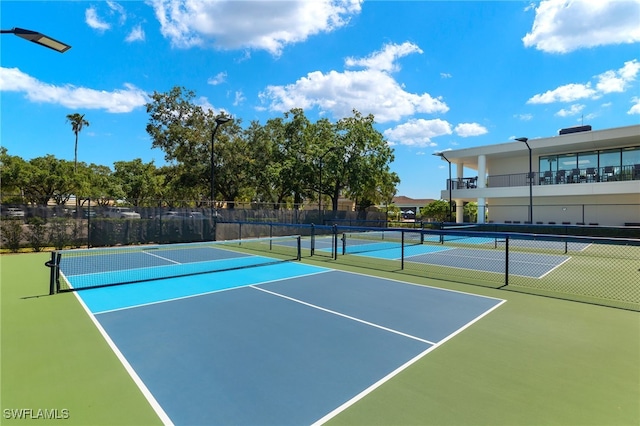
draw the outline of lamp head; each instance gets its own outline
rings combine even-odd
[[[228,116],[221,115],[215,119],[215,122],[219,125],[226,123],[232,120],[232,118]]]
[[[518,137],[520,138],[515,138],[515,141],[524,142],[525,144],[528,140],[528,138],[524,137]]]

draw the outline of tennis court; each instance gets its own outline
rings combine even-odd
[[[75,292],[79,299],[162,420],[173,424],[311,424],[328,420],[356,401],[504,303],[502,299],[440,289],[278,259],[240,253],[236,247],[194,245],[193,253],[184,245],[176,249],[166,247],[133,251],[107,250],[100,254],[62,257],[60,268],[70,287],[83,287],[91,283],[97,287]],[[177,265],[182,276],[165,279],[148,278],[148,262],[161,262],[173,274]],[[111,286],[104,283],[122,281],[132,264],[134,277],[143,279],[134,284]],[[215,262],[219,272],[201,273],[203,263]],[[253,263],[245,260],[243,266],[261,264],[257,267],[237,267],[238,259],[258,259]],[[80,266],[87,262],[102,266],[102,272]],[[219,268],[222,262],[231,262],[227,267]]]

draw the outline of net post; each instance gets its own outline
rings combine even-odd
[[[341,238],[342,244],[342,255],[346,255],[347,253],[347,234],[345,233],[343,233]]]
[[[333,232],[333,254],[334,260],[337,260],[337,249],[338,251],[337,242],[338,228],[336,224],[334,224],[332,228]]]
[[[405,249],[405,232],[403,229],[401,232],[401,270],[404,270]]]
[[[300,261],[301,261],[302,257],[301,248],[301,237],[299,234],[297,237],[297,260]]]
[[[52,295],[56,293],[56,272],[55,270],[57,266],[56,263],[56,252],[54,251],[51,255],[51,260],[46,262],[45,261],[45,266],[49,267],[50,269],[49,295]]]
[[[312,222],[310,229],[311,227],[311,256],[314,256],[315,252],[315,226]]]
[[[56,254],[55,265],[56,265],[55,270],[55,276],[56,292],[60,292],[60,269],[61,253],[57,252]]]
[[[505,278],[504,285],[499,288],[502,288],[508,286],[509,282],[509,235],[507,235],[505,239]]]

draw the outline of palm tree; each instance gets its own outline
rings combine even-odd
[[[88,127],[90,123],[84,119],[84,114],[75,113],[66,115],[67,121],[71,123],[73,133],[75,134],[75,139],[74,162],[74,174],[77,170],[77,155],[78,139],[78,135],[82,130],[85,126]]]

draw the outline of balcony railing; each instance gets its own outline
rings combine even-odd
[[[548,185],[578,183],[613,182],[623,181],[640,180],[640,164],[626,166],[610,166],[598,168],[587,168],[567,170],[537,172],[533,172],[533,185]],[[517,174],[493,175],[488,176],[487,183],[487,187],[495,188],[500,187],[506,187],[529,186],[529,173],[519,173]],[[451,181],[447,180],[447,185],[451,185],[450,189],[470,189],[477,188],[477,177],[459,178]]]

